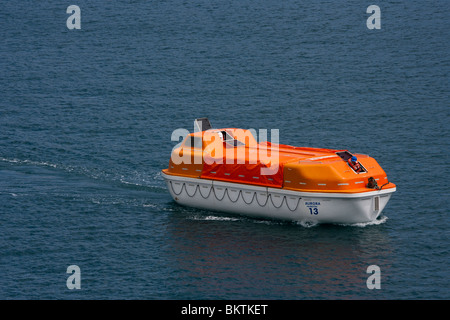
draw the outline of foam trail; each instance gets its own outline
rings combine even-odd
[[[308,221],[299,221],[295,223],[305,228],[311,228],[319,225],[319,223],[318,222]]]
[[[222,216],[215,216],[211,215],[207,216],[201,216],[196,215],[189,218],[193,220],[204,221],[238,221],[242,219]]]
[[[46,166],[50,167],[57,168],[57,165],[52,163],[35,161],[29,160],[11,159],[4,158],[0,158],[0,162],[1,161],[12,163],[23,164],[27,164],[39,166]]]
[[[340,224],[338,225],[345,226],[363,227],[375,225],[379,225],[385,223],[388,219],[388,217],[386,216],[382,216],[381,218],[371,221],[362,223],[348,224]]]

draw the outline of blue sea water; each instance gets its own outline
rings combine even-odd
[[[0,299],[254,299],[292,300],[313,299],[450,299],[449,247],[449,112],[450,32],[448,26],[449,1],[307,1],[233,1],[71,1],[19,1],[2,2],[0,13]],[[193,130],[193,119],[208,116],[214,126],[280,130],[280,143],[301,146],[345,149],[374,156],[398,187],[379,222],[365,225],[317,225],[259,220],[182,207],[173,202],[159,172],[168,166],[170,152],[177,142],[171,141],[171,133],[178,128]],[[73,3],[81,8],[81,30],[68,30],[66,8]],[[381,30],[368,30],[366,8],[373,3],[381,8]],[[69,265],[78,265],[81,272],[81,289],[68,290],[66,283]],[[367,289],[368,266],[377,264],[381,271],[381,289]]]

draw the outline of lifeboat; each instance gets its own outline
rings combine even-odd
[[[344,150],[290,146],[266,141],[258,143],[251,130],[232,128],[213,129],[207,117],[194,120],[196,130],[185,137],[183,141],[173,148],[168,168],[162,170],[162,174],[171,195],[176,202],[185,206],[249,216],[257,218],[286,220],[303,222],[349,224],[372,222],[379,217],[396,188],[395,184],[389,182],[387,175],[374,158],[367,155],[354,153]]]

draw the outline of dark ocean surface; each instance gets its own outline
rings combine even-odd
[[[0,299],[329,299],[450,299],[449,186],[449,106],[450,38],[448,1],[248,1],[73,1],[22,1],[5,1],[0,8]],[[193,129],[193,119],[208,116],[214,126],[279,130],[280,143],[300,146],[345,149],[374,156],[397,187],[379,222],[362,225],[313,225],[252,219],[178,206],[171,198],[159,172],[168,166],[171,149],[178,143],[170,138],[176,128]],[[373,3],[381,8],[381,30],[368,30],[366,8]],[[73,3],[81,8],[81,29],[68,30],[66,8]],[[381,271],[381,289],[370,290],[366,285],[368,266],[377,264]],[[81,289],[68,290],[66,283],[69,265],[80,266]]]

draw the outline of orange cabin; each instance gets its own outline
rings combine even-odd
[[[374,191],[368,185],[370,176],[374,178],[378,186],[384,189],[396,187],[393,183],[389,183],[387,175],[375,159],[363,154],[352,154],[346,150],[338,150],[317,148],[297,147],[267,142],[257,143],[250,130],[227,128],[225,129],[213,129],[189,134],[180,145],[173,149],[168,169],[162,171],[167,174],[196,178],[216,180],[306,192],[355,193]],[[358,174],[346,162],[353,155],[357,157],[362,169]]]

